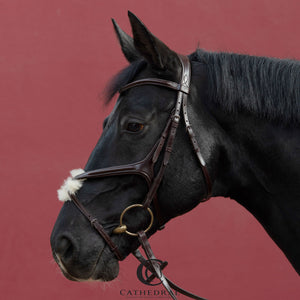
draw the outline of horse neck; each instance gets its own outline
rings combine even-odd
[[[223,196],[233,198],[257,218],[271,237],[283,251],[298,272],[300,272],[300,219],[299,215],[300,207],[300,198],[299,185],[300,179],[299,136],[300,132],[299,127],[289,128],[275,124],[248,114],[229,115],[215,108],[210,111],[219,129],[218,145],[220,152],[218,163],[219,171],[216,175],[215,182],[214,196]]]

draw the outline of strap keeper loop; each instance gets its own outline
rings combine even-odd
[[[95,223],[98,222],[97,218],[92,218],[90,221],[91,225],[94,226],[95,226]]]
[[[173,121],[178,124],[180,120],[180,116],[178,115],[174,115],[173,117]]]

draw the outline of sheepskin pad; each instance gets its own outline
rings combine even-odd
[[[74,179],[76,176],[85,172],[83,169],[75,169],[71,171],[70,172],[71,176],[66,179],[63,184],[57,192],[59,200],[64,202],[67,201],[71,201],[70,195],[74,195],[82,186],[85,179]]]

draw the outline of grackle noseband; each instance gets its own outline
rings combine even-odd
[[[151,229],[154,217],[150,206],[153,202],[160,229],[164,226],[162,219],[157,198],[157,191],[159,187],[170,158],[182,109],[186,129],[201,168],[206,186],[206,195],[205,199],[210,199],[212,186],[211,180],[204,160],[202,156],[191,125],[189,121],[187,110],[187,100],[190,88],[191,74],[191,68],[189,60],[187,56],[178,55],[182,67],[180,83],[156,78],[150,78],[137,80],[128,84],[121,88],[120,94],[132,88],[143,85],[154,85],[164,87],[178,91],[176,103],[164,129],[155,145],[144,159],[136,163],[105,168],[89,171],[76,176],[74,179],[85,179],[134,174],[142,176],[146,181],[148,185],[148,192],[142,204],[133,204],[124,209],[120,217],[120,225],[113,230],[113,234],[127,234],[133,236],[137,236],[148,259],[144,258],[138,249],[132,253],[141,263],[145,267],[152,273],[150,279],[158,278],[167,290],[172,298],[177,299],[171,288],[172,288],[185,295],[194,299],[203,299],[180,288],[162,274],[162,269],[166,266],[166,262],[161,265],[154,255],[152,251],[145,232]],[[127,227],[123,222],[124,215],[133,208],[138,208],[146,210],[150,216],[150,222],[148,227],[135,233],[129,231]],[[79,201],[75,194],[70,195],[72,201],[103,238],[119,260],[122,260],[122,256],[118,248],[113,242],[99,221],[91,215]],[[162,153],[162,162],[157,173],[154,175],[154,167],[160,155]]]

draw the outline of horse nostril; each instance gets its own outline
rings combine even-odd
[[[64,236],[63,236],[59,238],[58,239],[55,246],[55,253],[64,261],[68,260],[69,259],[73,256],[74,250],[74,246],[72,242],[68,237]]]

